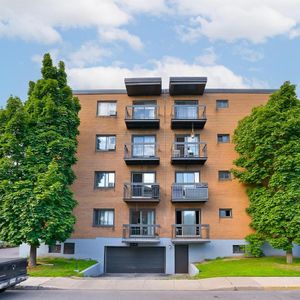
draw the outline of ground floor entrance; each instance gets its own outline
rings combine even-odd
[[[105,247],[105,272],[108,273],[165,273],[165,247]]]
[[[188,249],[189,251],[188,245],[175,245],[175,273],[180,273],[180,274],[184,273],[188,273],[188,264],[189,260]]]

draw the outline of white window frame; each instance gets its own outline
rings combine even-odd
[[[96,151],[102,152],[115,151],[116,149],[116,136],[114,135],[102,135],[98,134],[97,136],[96,134]],[[104,149],[100,149],[99,146],[99,138],[105,138],[105,144]]]
[[[111,171],[96,171],[95,174],[95,188],[99,189],[106,188],[114,188],[115,186],[115,172]],[[99,173],[103,173],[104,175],[104,186],[100,186],[99,183],[100,183],[98,179],[99,177]]]
[[[97,104],[97,115],[100,116],[117,116],[117,102],[115,101],[98,101]],[[102,108],[100,107],[103,106]]]

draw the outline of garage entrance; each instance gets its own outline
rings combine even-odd
[[[105,256],[105,272],[108,273],[165,273],[165,247],[106,247]]]

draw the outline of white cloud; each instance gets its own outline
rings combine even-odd
[[[212,65],[216,64],[217,56],[215,52],[213,47],[209,47],[209,48],[204,49],[204,53],[196,58],[195,60],[200,64],[205,65]]]
[[[99,34],[101,38],[107,41],[116,41],[118,40],[127,42],[133,49],[137,50],[141,50],[143,47],[143,45],[139,37],[136,36],[129,33],[127,30],[115,28],[109,28],[111,29],[99,30]]]
[[[78,50],[69,54],[66,60],[67,60],[67,64],[74,67],[83,67],[92,64],[98,63],[102,58],[102,57],[107,56],[109,55],[109,51],[105,49],[100,48],[95,42],[87,42],[83,44],[82,44]]]
[[[180,25],[177,31],[183,41],[194,41],[203,36],[213,40],[223,40],[228,42],[232,42],[241,39],[245,39],[253,43],[257,43],[264,42],[266,39],[280,35],[286,35],[290,37],[297,37],[298,31],[295,35],[295,29],[300,21],[299,0],[245,0],[241,1],[229,0],[187,0],[183,1],[177,0],[172,0],[176,7],[176,13],[189,18],[188,25]]]
[[[123,67],[119,65],[109,66],[102,66],[86,68],[71,68],[67,70],[69,83],[73,89],[121,88],[124,88],[124,77],[148,77],[157,76],[162,77],[164,86],[167,87],[169,76],[208,76],[208,87],[226,88],[241,88],[252,87],[252,81],[236,74],[228,68],[221,64],[203,66],[196,62],[192,63],[187,63],[186,61],[173,57],[165,57],[161,60],[153,60],[151,63],[151,67],[145,67],[137,65],[132,68]]]
[[[244,43],[235,47],[234,48],[234,53],[242,57],[242,59],[252,62],[256,62],[263,59],[264,58],[264,54],[258,50],[254,50],[254,49],[249,47],[246,43]]]

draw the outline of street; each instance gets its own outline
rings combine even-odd
[[[185,299],[194,300],[209,300],[214,299],[235,300],[248,300],[252,299],[263,300],[278,300],[282,299],[286,300],[293,299],[300,299],[300,291],[290,290],[292,291],[220,291],[216,292],[212,291],[139,291],[110,291],[88,290],[24,290],[20,289],[18,290],[9,290],[0,295],[0,299],[18,299],[23,300],[30,299],[57,300],[61,299],[68,300],[87,299],[91,300],[95,299],[116,300],[114,299],[135,300],[150,300],[154,299],[159,300],[187,300]]]

